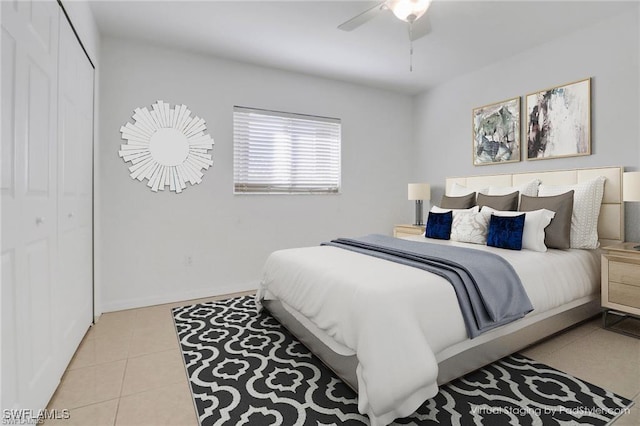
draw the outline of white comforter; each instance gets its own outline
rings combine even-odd
[[[358,362],[357,373],[359,393],[359,412],[368,414],[372,425],[385,425],[397,418],[409,415],[424,401],[437,393],[436,381],[438,373],[436,354],[449,347],[468,339],[453,287],[445,279],[425,271],[334,247],[319,246],[273,252],[267,261],[257,299],[278,299],[304,316],[338,343],[357,354]],[[533,315],[594,293],[598,289],[599,265],[595,254],[582,250],[551,250],[545,253],[524,250],[518,252],[452,242],[442,242],[490,251],[502,256],[512,264],[519,275],[534,307]],[[420,236],[416,241],[425,241]]]

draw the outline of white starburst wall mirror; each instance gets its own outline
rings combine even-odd
[[[135,108],[133,116],[134,124],[128,123],[120,128],[123,139],[128,141],[122,145],[118,155],[133,166],[129,167],[131,177],[140,181],[148,180],[147,186],[153,191],[164,190],[167,185],[171,191],[179,193],[186,188],[187,181],[192,185],[199,184],[202,180],[203,174],[202,169],[206,170],[213,165],[212,156],[207,152],[213,148],[214,141],[206,132],[205,120],[196,116],[191,118],[191,111],[184,105],[177,105],[173,108],[168,104],[160,100],[153,104],[151,111],[146,108]]]

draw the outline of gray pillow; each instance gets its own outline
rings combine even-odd
[[[518,207],[519,195],[519,190],[509,194],[503,195],[487,195],[480,193],[477,198],[477,203],[480,208],[487,206],[500,211],[517,211]]]
[[[533,197],[522,195],[520,206],[520,211],[524,212],[542,209],[552,210],[556,213],[550,223],[545,229],[545,245],[550,248],[566,249],[570,248],[570,243],[571,221],[573,208],[574,192],[572,189],[571,191],[555,196]]]
[[[441,208],[450,209],[465,209],[473,207],[476,205],[476,196],[475,191],[465,196],[455,197],[443,195],[440,205]]]

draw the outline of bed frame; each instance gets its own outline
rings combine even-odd
[[[535,318],[528,325],[509,333],[510,324],[484,334],[475,339],[478,345],[462,350],[456,350],[456,345],[438,354],[439,364],[438,385],[443,384],[564,330],[596,315],[601,311],[599,295],[595,295],[540,315],[539,321]],[[540,179],[543,185],[569,185],[584,182],[599,176],[605,176],[606,180],[602,206],[600,212],[598,227],[601,246],[624,241],[624,206],[622,200],[622,166],[597,168],[461,177],[446,178],[446,189],[448,193],[454,182],[475,190],[493,186],[514,186],[526,183],[534,179]],[[356,367],[358,363],[356,355],[350,356],[339,355],[333,351],[303,325],[277,300],[264,301],[263,306],[295,336],[351,387],[357,391]],[[520,321],[527,321],[526,317]]]
[[[604,246],[624,241],[624,206],[622,200],[622,181],[623,167],[601,167],[580,169],[493,175],[446,178],[446,185],[447,193],[455,182],[471,189],[477,190],[491,186],[515,186],[527,183],[534,179],[540,179],[542,185],[570,185],[585,182],[599,176],[606,177],[603,199],[598,222],[598,233],[602,247]]]

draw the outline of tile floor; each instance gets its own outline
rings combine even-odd
[[[90,329],[77,351],[48,407],[70,410],[70,420],[47,421],[45,425],[138,426],[197,426],[197,421],[187,379],[178,346],[170,308],[187,304],[247,294],[243,293],[187,302],[182,302],[104,314],[95,326]],[[599,317],[521,352],[527,356],[634,400],[636,405],[616,422],[615,426],[640,425],[640,340],[602,329]]]

